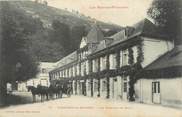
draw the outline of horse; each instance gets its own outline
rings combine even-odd
[[[36,95],[39,95],[39,92],[36,87],[32,86],[27,86],[28,92],[31,91],[33,98],[33,102],[37,101],[36,100]]]
[[[41,97],[41,102],[43,102],[45,98],[46,95],[46,100],[49,100],[49,97],[53,97],[54,94],[56,96],[56,100],[58,98],[62,98],[63,93],[67,95],[69,97],[71,96],[72,88],[67,85],[59,85],[61,84],[52,85],[48,86],[50,87],[42,86],[40,84],[36,86],[38,87],[37,88],[33,86],[27,86],[28,91],[31,91],[33,98],[33,102],[37,101],[36,100],[36,95],[42,96]]]
[[[67,97],[70,97],[72,92],[72,88],[68,85],[63,85],[62,91],[62,95],[63,94],[67,95]]]
[[[49,88],[49,93],[51,97],[55,94],[56,98],[62,98],[62,90],[61,86],[57,85],[50,85]]]
[[[46,99],[48,100],[49,88],[45,86],[37,85],[37,88],[33,86],[27,86],[28,91],[31,91],[33,98],[33,102],[36,102],[36,95],[39,95],[41,98],[41,102],[43,102],[46,95]]]
[[[46,100],[49,100],[49,96],[48,98],[49,92],[49,87],[43,86],[42,87],[39,83],[39,85],[37,85],[37,89],[39,94],[40,94],[41,98],[41,102],[44,101],[46,95]]]

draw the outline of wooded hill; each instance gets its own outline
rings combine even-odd
[[[45,4],[38,3],[31,1],[9,1],[9,4],[14,11],[15,12],[21,12],[21,16],[20,19],[17,18],[16,20],[21,20],[22,28],[26,29],[29,33],[26,36],[28,37],[28,41],[27,46],[29,50],[36,59],[38,61],[54,62],[57,61],[66,55],[75,50],[78,48],[81,40],[81,37],[87,34],[91,27],[96,21],[96,20],[88,16],[86,16],[77,12],[78,11],[70,12],[65,9],[59,9],[45,5]],[[113,24],[109,24],[99,21],[97,21],[98,26],[99,25],[103,32],[105,36],[109,36],[117,32],[123,28],[121,27]]]

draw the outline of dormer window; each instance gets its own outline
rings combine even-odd
[[[86,37],[82,37],[81,43],[80,44],[80,48],[82,48],[86,46],[87,44],[86,40],[87,42],[87,38]]]

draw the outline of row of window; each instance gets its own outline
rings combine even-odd
[[[122,67],[128,65],[129,65],[129,53],[127,48],[126,50],[120,51],[119,56],[120,65],[118,66]],[[118,63],[117,62],[117,55],[118,57],[117,53],[112,53],[114,54],[110,54],[109,57],[109,69],[116,69]],[[100,71],[102,71],[106,69],[107,65],[107,57],[105,56],[101,57],[100,58]],[[92,61],[92,66],[93,64],[92,71],[94,72],[98,72],[99,64],[99,60],[98,58],[93,60]],[[136,63],[137,61],[137,48],[135,47],[133,47],[133,55],[134,59],[133,62]]]
[[[87,60],[78,64],[72,66],[68,68],[54,73],[51,77],[55,79],[58,79],[63,77],[68,78],[68,77],[83,76],[88,75],[90,71],[93,72],[98,72],[100,67],[100,71],[106,70],[107,68],[107,55],[91,60],[90,62]],[[124,50],[120,51],[119,55],[119,57],[117,53],[109,54],[108,60],[109,64],[109,69],[116,69],[118,63],[117,62],[117,55],[119,58],[120,62],[120,67],[128,65],[129,53],[127,48],[126,50]],[[134,46],[132,49],[133,49],[134,63],[136,62],[137,54],[137,50]],[[91,69],[89,72],[90,67]],[[100,61],[100,65],[99,63]]]
[[[98,86],[99,82],[99,81],[95,79],[93,80],[93,84],[91,82],[91,80],[87,80],[86,85],[87,90],[90,91],[91,91],[91,86],[92,84],[93,85],[93,89],[94,91],[98,91],[99,85]],[[123,85],[121,85],[120,89],[122,90],[123,88],[123,92],[128,92],[129,90],[129,86],[128,81],[129,83],[129,77],[125,76],[123,76]],[[100,88],[102,92],[108,91],[107,90],[107,80],[105,79],[101,79],[100,82]],[[74,82],[73,86],[74,88],[74,90],[76,90],[78,86],[78,90],[80,86],[80,84],[77,84],[81,82]],[[114,79],[114,82],[117,82],[117,79]]]
[[[129,88],[128,82],[129,82],[128,78],[129,79],[128,77],[124,77],[123,85],[120,86],[122,86],[121,89],[123,89],[123,92],[128,92]],[[106,79],[102,79],[104,80],[101,80],[101,91],[107,91],[107,83]],[[117,81],[117,79],[114,79],[114,81]],[[97,86],[96,88],[98,88]]]
[[[87,55],[88,55],[88,51],[83,51],[78,54],[78,59],[81,60],[86,59]]]

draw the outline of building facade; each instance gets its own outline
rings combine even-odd
[[[39,84],[43,86],[49,86],[50,84],[49,75],[49,71],[50,71],[56,67],[55,63],[47,62],[40,62],[39,67],[39,72],[36,76],[36,77],[31,79],[26,82],[27,86],[32,86],[37,87],[38,84],[39,86]]]
[[[134,100],[134,94],[135,90],[134,84],[136,81],[136,76],[138,72],[147,66],[158,58],[165,53],[169,51],[173,48],[173,43],[166,38],[165,36],[158,32],[157,27],[151,22],[147,19],[145,19],[131,27],[125,27],[119,32],[109,37],[104,37],[102,30],[96,23],[92,28],[86,37],[83,37],[79,49],[62,59],[58,62],[59,64],[56,68],[49,72],[51,84],[58,83],[65,83],[71,86],[73,90],[73,94],[77,95],[81,95],[93,97],[97,97],[114,99],[123,100]]]
[[[155,61],[153,62],[144,69],[139,76],[138,80],[135,84],[136,97],[136,101],[144,103],[148,103],[151,104],[151,103],[177,107],[182,107],[182,46],[176,46],[176,47],[170,51],[166,53]]]
[[[38,67],[39,69],[39,73],[35,76],[37,77],[27,80],[29,81],[22,82],[18,82],[18,91],[23,91],[21,92],[27,91],[27,86],[32,86],[37,87],[38,84],[39,86],[39,84],[43,86],[47,86],[48,87],[50,85],[49,72],[56,67],[56,64],[55,63],[47,62],[40,62]]]

